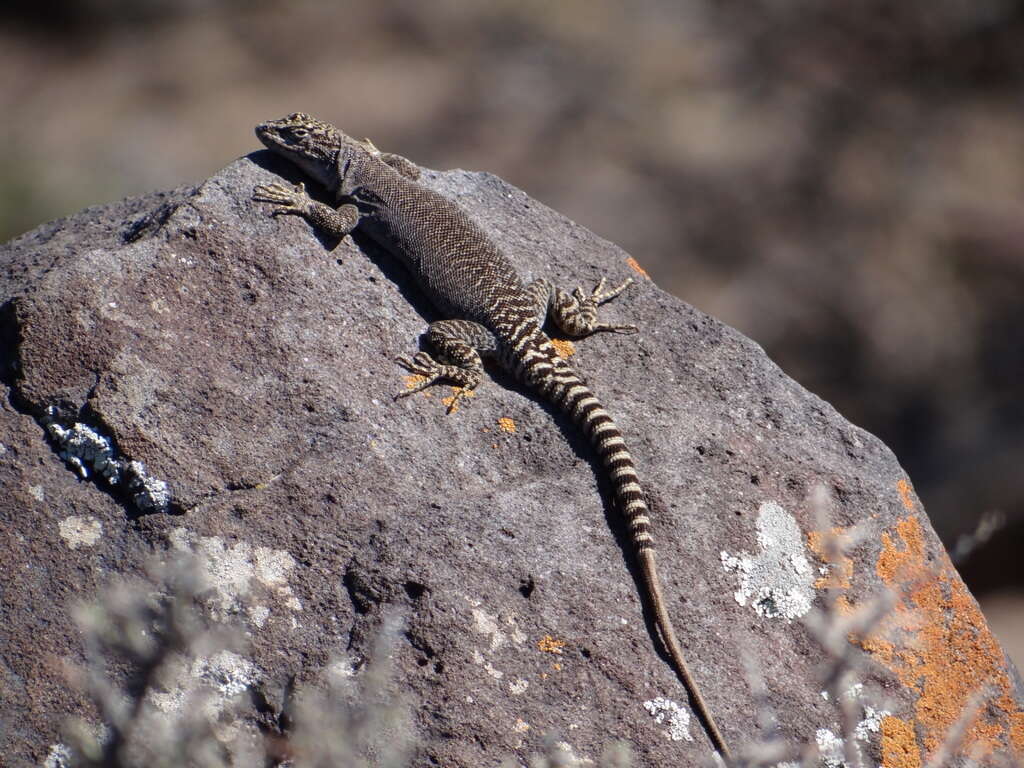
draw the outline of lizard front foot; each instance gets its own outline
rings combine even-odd
[[[266,185],[259,185],[254,188],[252,197],[254,201],[274,204],[275,208],[271,212],[271,216],[286,215],[298,215],[303,216],[307,214],[311,200],[305,189],[304,183],[299,182],[293,189],[277,183]]]

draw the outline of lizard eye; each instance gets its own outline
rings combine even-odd
[[[294,128],[293,131],[293,135],[297,138],[305,138],[308,134],[307,129],[303,128]]]

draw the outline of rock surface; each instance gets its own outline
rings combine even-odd
[[[220,578],[210,600],[216,616],[245,624],[250,639],[245,666],[267,714],[278,717],[287,681],[316,682],[333,660],[359,669],[386,615],[398,612],[404,627],[394,653],[395,683],[412,715],[417,766],[494,766],[507,754],[524,761],[554,735],[582,759],[597,760],[609,741],[625,739],[641,766],[697,765],[710,750],[642,608],[629,549],[589,450],[570,422],[498,370],[457,413],[445,415],[446,386],[395,402],[404,381],[392,358],[411,352],[434,313],[396,262],[364,241],[324,242],[296,217],[272,218],[248,200],[254,185],[297,176],[262,151],[239,160],[200,186],[124,201],[42,226],[0,248],[0,368],[5,386],[0,418],[0,563],[0,733],[3,765],[41,765],[53,752],[67,714],[93,712],[62,671],[84,653],[70,613],[76,601],[93,598],[114,574],[138,572],[153,553],[189,549],[205,553]],[[752,341],[655,287],[628,255],[492,176],[454,171],[426,174],[424,182],[457,200],[495,237],[528,278],[545,276],[566,287],[634,275],[638,283],[604,311],[613,322],[637,322],[639,336],[597,336],[564,347],[620,423],[651,495],[665,592],[691,666],[727,738],[735,747],[761,739],[748,668],[758,669],[785,738],[835,751],[841,716],[835,698],[822,695],[823,652],[804,621],[831,596],[843,616],[891,589],[893,606],[876,631],[856,640],[858,748],[872,764],[915,767],[938,749],[974,690],[988,681],[991,696],[967,728],[960,752],[1024,751],[1024,709],[1020,682],[943,551],[903,471],[887,448],[784,375]],[[852,550],[826,564],[826,533],[857,526],[862,534]]]

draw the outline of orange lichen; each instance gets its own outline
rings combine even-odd
[[[404,382],[407,389],[412,389],[423,382],[426,381],[427,377],[419,374],[410,374],[403,377]]]
[[[640,275],[646,278],[650,278],[648,274],[633,257],[627,257],[626,262],[628,266],[629,266]]]
[[[914,716],[909,721],[890,716],[882,721],[883,765],[887,768],[916,768],[933,756],[978,691],[988,686],[990,690],[974,718],[967,725],[958,751],[984,761],[985,756],[1010,749],[1019,761],[1024,755],[1024,711],[1017,705],[1001,648],[991,634],[980,611],[944,551],[932,552],[919,516],[909,515],[881,534],[881,551],[875,564],[876,577],[892,591],[895,601],[892,610],[869,635],[850,637],[897,677],[902,686],[915,695]],[[848,588],[852,573],[834,563],[829,577],[818,581],[818,587]],[[809,547],[825,561],[831,548],[826,537],[840,532],[809,534]],[[895,485],[903,507],[912,511],[917,507],[910,484],[902,478]],[[859,608],[844,595],[836,597],[834,609],[842,615],[851,615]]]
[[[565,641],[558,640],[549,635],[546,635],[538,641],[538,649],[544,652],[556,654],[561,654],[563,649],[566,645]]]
[[[882,549],[876,564],[876,575],[895,593],[894,608],[873,633],[856,641],[893,672],[904,686],[917,694],[914,723],[921,740],[926,755],[932,756],[961,715],[975,691],[986,685],[993,686],[993,692],[966,729],[960,750],[981,756],[1004,749],[1008,742],[1020,752],[1020,735],[1015,733],[1022,716],[1012,696],[1012,686],[999,645],[989,631],[982,614],[944,552],[933,559],[929,555],[922,526],[918,518],[910,515],[897,523],[894,533],[882,533]],[[884,761],[886,768],[920,763],[897,761],[910,759],[908,749],[893,747],[894,762]],[[898,723],[889,723],[895,746]]]
[[[834,605],[834,610],[841,615],[846,616],[850,615],[856,610],[845,595],[839,595],[836,599]]]
[[[853,559],[842,554],[840,546],[846,534],[846,529],[837,527],[828,532],[820,531],[812,531],[808,533],[808,546],[818,559],[827,566],[828,570],[826,574],[817,579],[814,585],[816,589],[836,588],[841,589],[849,589],[853,572]]]
[[[881,739],[882,761],[884,768],[920,768],[922,762],[916,739],[913,724],[896,717],[891,716],[881,719]]]
[[[461,387],[454,386],[451,387],[453,394],[450,396],[442,398],[442,403],[447,406],[449,413],[456,413],[459,409],[459,403],[462,399],[475,396],[474,390],[468,390]]]
[[[1019,755],[1024,755],[1024,712],[1017,712],[1012,714],[1010,720],[1010,738],[1011,744],[1015,752]]]
[[[560,358],[566,359],[574,355],[576,351],[575,346],[572,341],[558,338],[552,338],[551,342]]]
[[[914,511],[914,502],[912,494],[912,490],[908,481],[904,478],[900,478],[897,483],[897,489],[903,504],[908,511]]]
[[[926,555],[923,531],[917,517],[908,517],[899,521],[896,526],[896,531],[903,545],[900,549],[894,544],[892,536],[887,532],[882,534],[882,550],[876,564],[876,573],[883,582],[892,587],[896,587],[901,583],[913,585],[921,579],[928,580],[934,575],[926,562]]]
[[[516,433],[516,425],[512,418],[505,417],[498,418],[498,428],[507,433]]]

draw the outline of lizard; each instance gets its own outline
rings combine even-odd
[[[637,333],[637,326],[599,322],[596,308],[618,296],[633,282],[631,278],[608,290],[604,278],[587,296],[579,286],[570,295],[543,277],[524,285],[507,256],[458,204],[419,183],[419,167],[402,156],[378,150],[371,141],[353,139],[335,127],[301,112],[255,126],[256,135],[268,149],[289,161],[333,195],[334,207],[312,199],[301,182],[292,187],[276,183],[254,187],[252,200],[275,205],[270,215],[298,215],[318,230],[340,240],[357,228],[400,258],[445,319],[430,323],[426,339],[436,358],[424,350],[395,362],[422,379],[396,397],[411,395],[444,380],[457,387],[448,412],[483,380],[483,358],[493,359],[568,415],[583,431],[602,462],[625,520],[660,636],[716,751],[728,760],[728,747],[687,665],[665,603],[653,547],[649,507],[632,458],[619,428],[575,368],[559,356],[542,327],[548,316],[566,334],[579,338],[598,332]]]

